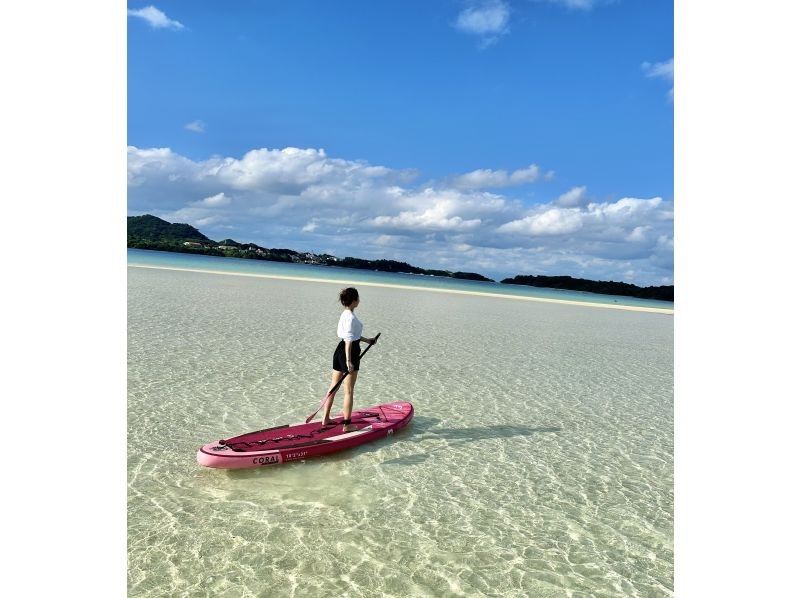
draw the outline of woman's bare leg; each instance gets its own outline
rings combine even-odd
[[[357,379],[358,373],[357,371],[353,371],[348,375],[343,384],[345,392],[345,395],[343,407],[343,411],[344,419],[348,421],[351,417],[353,404],[354,387]],[[346,426],[344,431],[349,431]]]
[[[327,425],[330,421],[330,412],[332,407],[333,401],[333,397],[331,397],[325,402],[324,409],[324,413],[322,421],[323,425]],[[337,370],[332,370],[332,377],[331,384],[329,388],[329,391],[336,385],[344,374],[344,373]]]

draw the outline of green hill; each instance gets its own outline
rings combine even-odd
[[[136,240],[165,243],[182,243],[186,241],[191,241],[210,244],[214,242],[189,224],[177,223],[171,223],[149,214],[141,216],[128,216],[127,221],[127,233],[129,241]]]

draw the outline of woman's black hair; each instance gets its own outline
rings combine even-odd
[[[341,290],[339,294],[339,299],[342,305],[346,307],[350,306],[354,302],[359,299],[359,295],[357,289],[352,287],[348,287]]]

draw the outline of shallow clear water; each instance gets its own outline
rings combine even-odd
[[[667,315],[364,286],[358,314],[369,336],[382,331],[381,341],[364,359],[356,390],[356,405],[367,406],[400,398],[413,402],[417,414],[409,427],[389,438],[334,456],[267,469],[232,472],[202,468],[195,463],[196,449],[205,442],[268,426],[300,421],[317,406],[328,385],[338,317],[337,285],[149,269],[128,268],[128,480],[129,595],[134,596],[627,596],[670,596],[673,592],[673,479],[672,316]]]
[[[584,292],[534,287],[529,286],[399,273],[393,273],[345,268],[233,258],[133,249],[128,249],[128,263],[132,264],[159,267],[212,270],[234,273],[325,279],[398,285],[528,297],[628,306],[634,306],[672,310],[675,304],[670,302]]]

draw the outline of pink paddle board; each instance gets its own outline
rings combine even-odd
[[[342,415],[334,419],[336,425],[323,427],[320,422],[315,422],[278,426],[206,444],[197,452],[197,460],[200,465],[213,468],[234,469],[264,467],[321,456],[347,449],[387,436],[404,427],[412,420],[414,410],[412,404],[405,402],[393,402],[354,411],[351,416],[351,427],[355,427],[353,431],[343,432]]]

